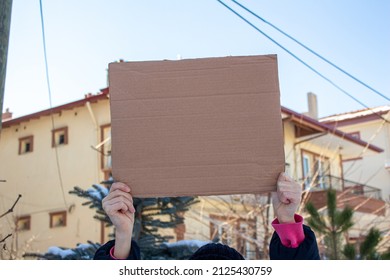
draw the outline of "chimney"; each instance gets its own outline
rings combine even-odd
[[[12,112],[9,111],[9,107],[8,109],[7,107],[6,112],[2,113],[2,122],[7,121],[12,119]]]
[[[313,92],[308,92],[307,96],[308,104],[308,111],[307,115],[312,118],[314,119],[318,119],[318,111],[317,98],[316,94],[312,93]]]

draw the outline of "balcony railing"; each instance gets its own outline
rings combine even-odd
[[[326,190],[330,188],[335,189],[337,194],[337,201],[338,207],[342,208],[348,206],[358,212],[367,213],[378,215],[385,215],[386,211],[386,206],[385,201],[382,200],[381,195],[381,190],[377,188],[360,183],[333,176],[323,176],[310,181],[310,187],[308,190],[308,180],[306,179],[304,185],[309,192],[307,197],[310,202],[318,209],[326,206]]]
[[[381,190],[375,187],[371,186],[361,183],[349,180],[334,176],[327,175],[322,177],[318,176],[313,180],[310,178],[306,178],[305,183],[306,187],[310,185],[310,191],[325,190],[330,188],[334,189],[338,191],[346,192],[351,194],[356,195],[364,196],[368,198],[372,198],[382,200]]]

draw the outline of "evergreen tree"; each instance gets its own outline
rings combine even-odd
[[[386,252],[381,254],[377,253],[377,247],[381,239],[381,234],[379,230],[375,228],[371,228],[363,241],[358,248],[353,244],[347,243],[343,245],[342,238],[343,234],[347,232],[353,225],[352,219],[353,217],[353,210],[347,206],[341,211],[337,211],[337,204],[336,191],[331,189],[327,190],[327,215],[322,216],[311,203],[307,203],[306,209],[311,216],[308,220],[308,225],[319,233],[324,235],[325,251],[326,257],[333,259],[340,259],[344,258],[352,260],[358,259],[363,260],[386,259],[390,259],[390,249]]]
[[[192,253],[206,242],[194,241],[193,242],[187,241],[183,242],[169,243],[174,237],[172,236],[162,235],[159,229],[169,228],[174,229],[179,225],[184,223],[184,213],[189,210],[190,205],[198,202],[196,197],[187,197],[133,198],[133,203],[136,210],[135,220],[133,232],[133,238],[138,244],[141,250],[141,257],[146,260],[153,259],[188,259]],[[81,204],[95,210],[94,218],[105,223],[108,228],[113,226],[109,218],[106,214],[102,207],[102,199],[107,195],[113,181],[104,181],[101,185],[95,184],[90,188],[86,190],[76,186],[69,193],[87,200]],[[91,259],[100,244],[88,241],[91,246],[86,246],[86,244],[79,244],[77,248],[73,249],[54,247],[44,254],[26,254],[25,257],[34,257],[42,259]]]
[[[319,213],[312,203],[307,203],[306,209],[311,216],[308,220],[308,224],[311,228],[319,233],[324,235],[325,250],[326,256],[330,259],[338,260],[342,258],[342,235],[348,231],[353,225],[352,216],[353,218],[353,210],[347,206],[341,211],[337,210],[336,191],[330,188],[327,192],[327,215],[323,216]]]
[[[386,252],[381,254],[376,251],[378,245],[381,240],[381,234],[379,230],[375,228],[370,228],[369,232],[361,244],[357,253],[356,246],[353,244],[346,244],[343,250],[343,253],[347,259],[353,260],[357,259],[362,260],[369,260],[390,259],[390,249]]]

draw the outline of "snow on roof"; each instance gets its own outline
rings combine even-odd
[[[68,249],[62,248],[55,246],[51,246],[50,248],[49,246],[47,253],[45,254],[49,254],[58,255],[62,257],[60,258],[65,258],[76,253],[74,249]],[[93,245],[89,244],[78,244],[76,249],[85,250],[87,250],[93,247]]]
[[[92,247],[94,246],[90,244],[78,244],[77,247],[77,249],[86,250],[91,248]]]
[[[170,243],[165,243],[166,246],[170,248],[172,248],[178,246],[182,246],[195,247],[199,248],[211,242],[212,241],[208,241],[192,240],[181,240],[176,242]]]
[[[326,117],[320,119],[320,122],[334,122],[339,121],[356,118],[362,117],[375,114],[383,114],[389,111],[390,111],[390,105],[385,105],[383,106],[375,107],[373,108],[365,109],[349,112],[338,114],[333,115]]]

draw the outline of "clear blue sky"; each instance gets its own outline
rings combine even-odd
[[[130,61],[174,59],[179,55],[183,58],[217,57],[233,55],[251,55],[278,54],[279,76],[282,105],[299,112],[307,111],[306,93],[310,91],[318,95],[320,117],[364,108],[323,80],[214,0],[167,0],[163,1],[103,0],[64,1],[56,0],[43,0],[47,49],[53,106],[59,105],[83,98],[84,94],[97,92],[106,86],[108,64],[119,59]],[[390,92],[390,0],[318,0],[272,0],[241,0],[240,2],[314,50],[389,97]],[[49,100],[45,72],[39,6],[39,0],[14,0],[13,5],[4,104],[17,117],[49,108]],[[319,71],[333,80],[368,106],[372,107],[388,104],[388,102],[320,61],[256,19],[245,14],[256,25]],[[238,9],[230,0],[224,0],[228,4]]]

